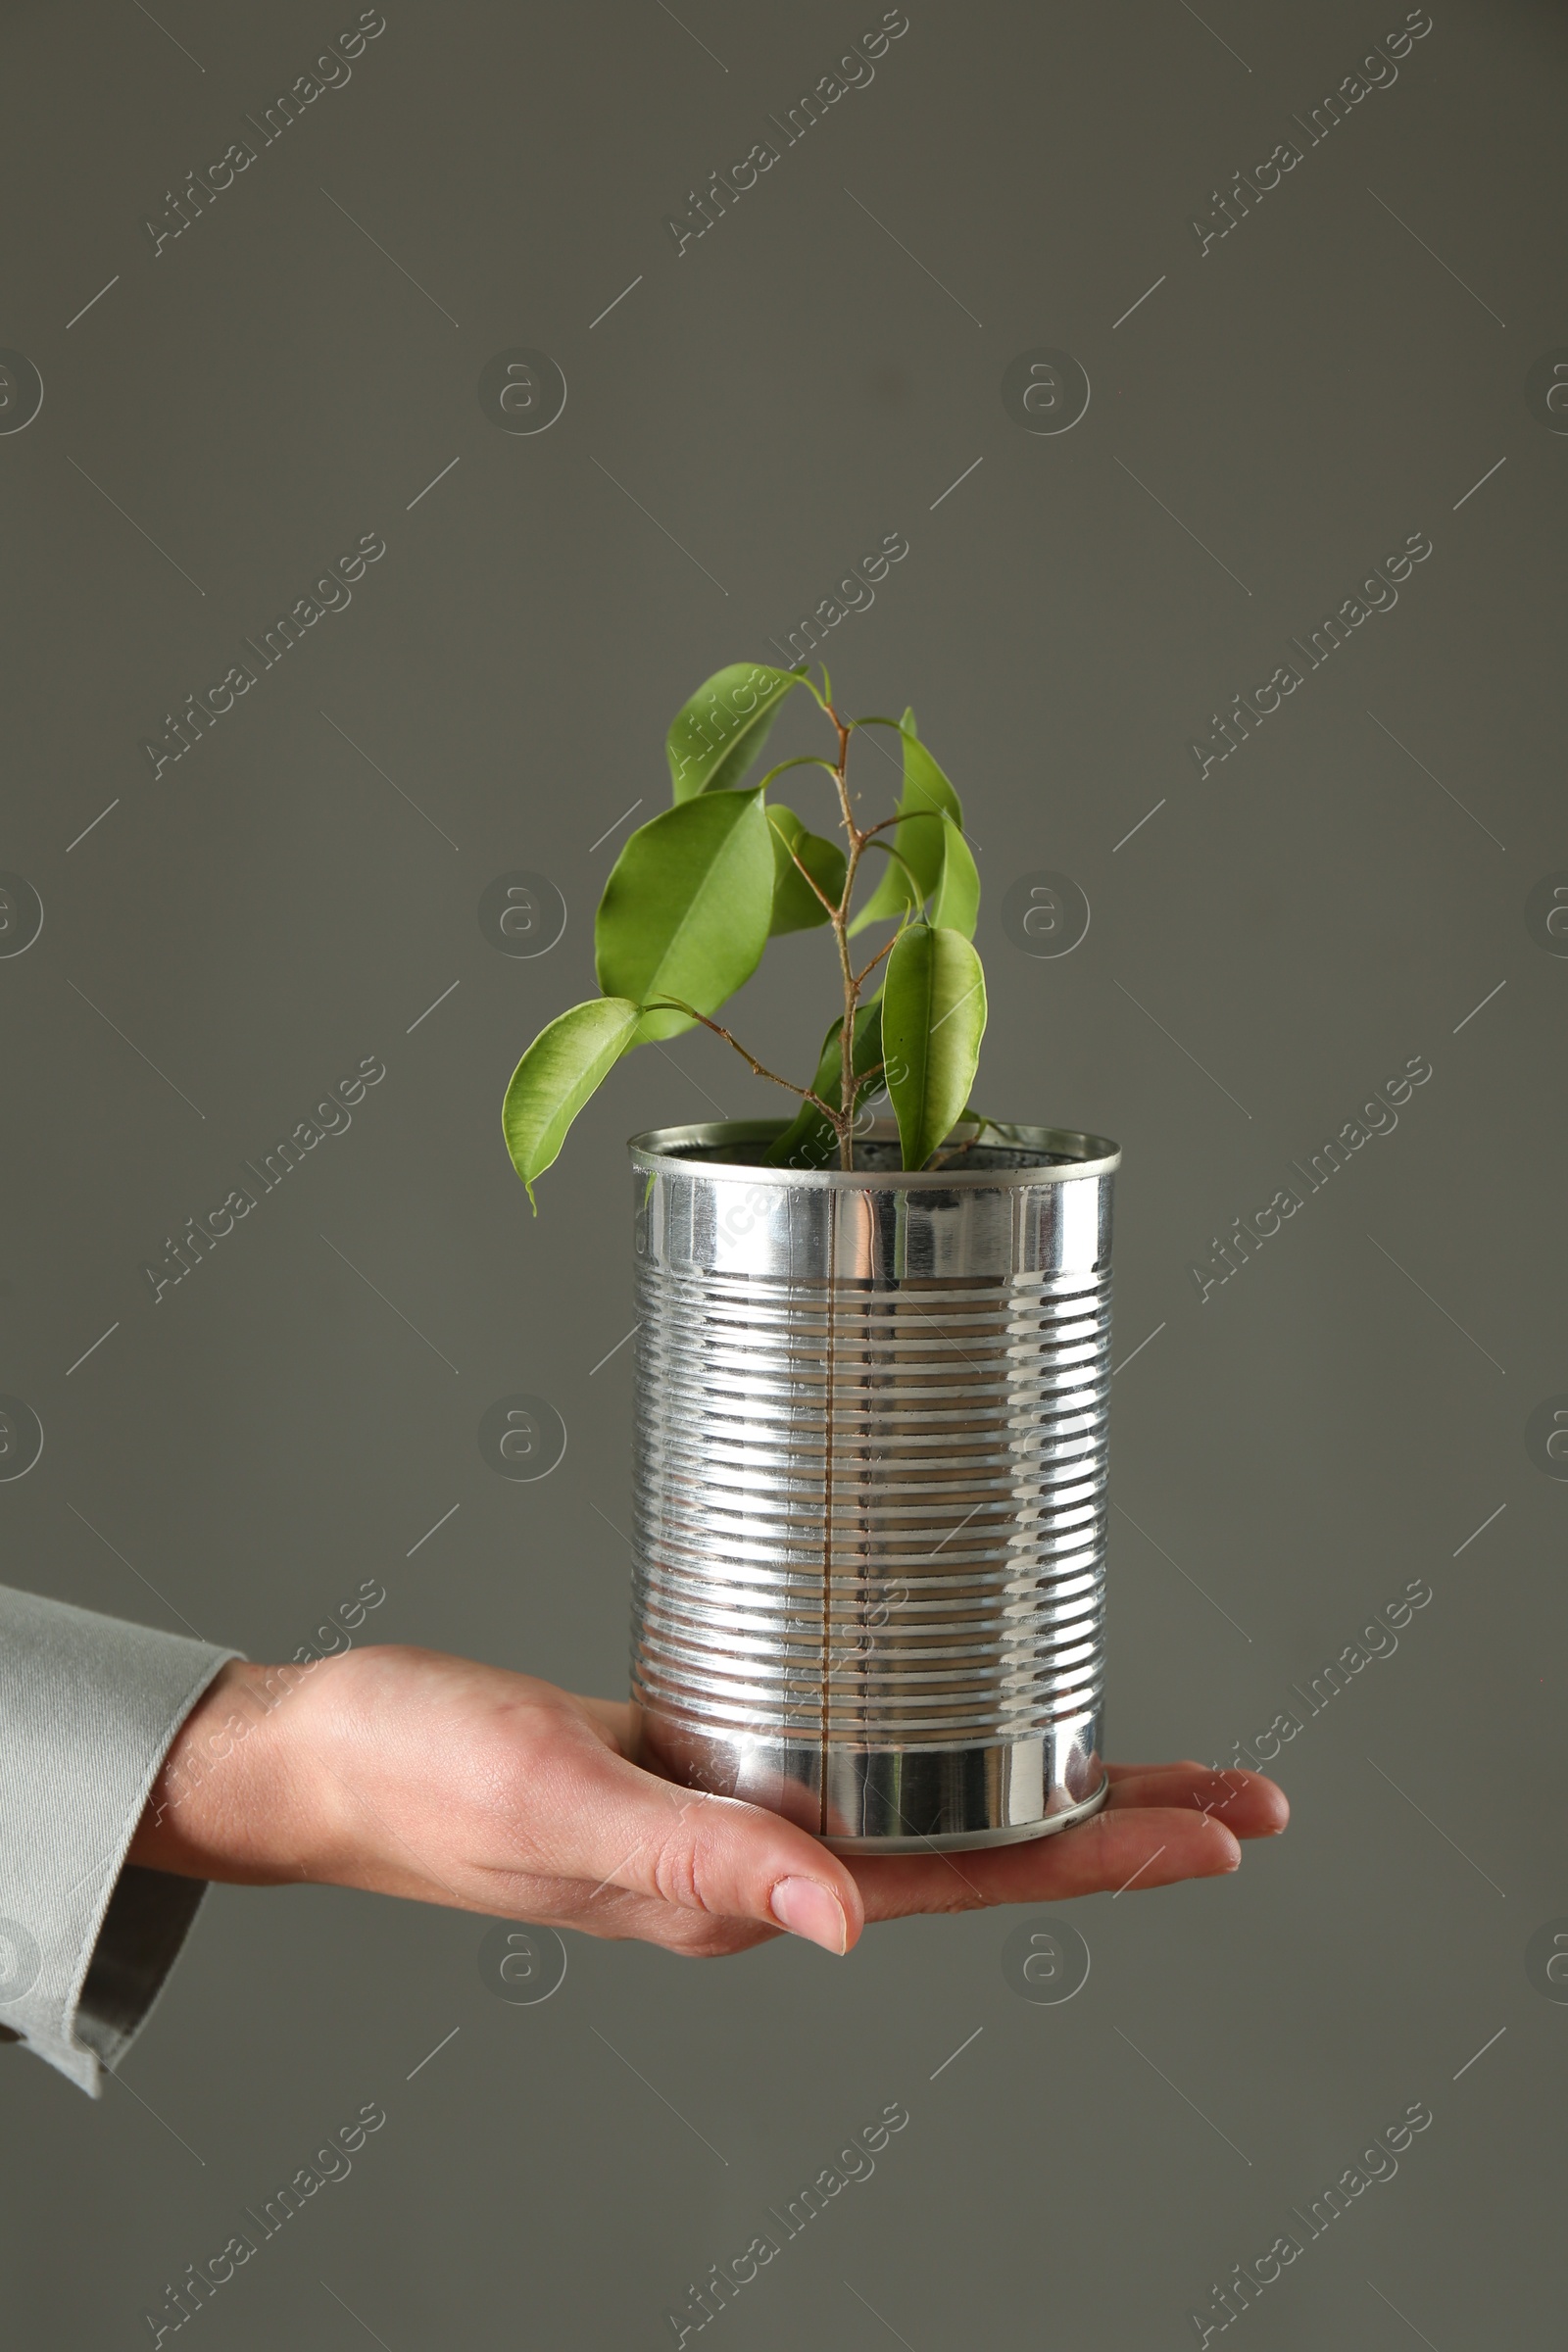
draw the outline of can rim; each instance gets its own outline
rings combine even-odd
[[[959,1121],[953,1132],[971,1124],[1018,1148],[1060,1153],[1067,1164],[1006,1169],[856,1170],[764,1167],[752,1162],[693,1158],[692,1152],[728,1145],[773,1141],[789,1122],[777,1118],[709,1122],[648,1130],[627,1140],[634,1168],[648,1174],[697,1172],[720,1181],[775,1184],[793,1189],[842,1191],[1019,1189],[1109,1175],[1120,1165],[1121,1148],[1108,1139],[1080,1131],[991,1122]],[[898,1141],[897,1123],[891,1118],[877,1118],[859,1134],[858,1141]]]

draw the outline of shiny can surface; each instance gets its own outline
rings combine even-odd
[[[681,1783],[781,1811],[840,1850],[898,1852],[997,1844],[1051,1833],[1095,1810],[1106,1794],[1102,1757],[1112,1186],[1120,1152],[1102,1138],[1054,1129],[994,1128],[936,1171],[903,1173],[891,1121],[858,1138],[855,1172],[756,1165],[779,1124],[756,1120],[660,1130],[633,1139],[638,1332],[632,1681],[646,1761]]]

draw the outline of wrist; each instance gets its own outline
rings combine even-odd
[[[177,1875],[251,1884],[274,1884],[311,1876],[318,1830],[309,1774],[299,1769],[298,1720],[305,1706],[300,1687],[308,1670],[229,1660],[219,1672],[174,1735],[126,1857],[130,1862]]]

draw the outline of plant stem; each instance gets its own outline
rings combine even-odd
[[[888,956],[897,941],[896,933],[859,972],[857,976],[857,988],[860,987],[883,959]]]
[[[678,999],[651,1000],[646,1009],[673,1008],[679,1009],[727,1042],[747,1060],[754,1073],[780,1085],[812,1104],[836,1125],[835,1115],[828,1104],[810,1089],[801,1087],[767,1068],[724,1026],[698,1011],[695,1007]]]
[[[793,862],[826,911],[830,921],[835,913],[834,903],[828,898],[800,857],[794,846],[778,827],[773,827],[775,837],[782,841]]]
[[[830,701],[823,706],[838,735],[838,760],[833,771],[839,796],[843,825],[850,845],[843,895],[831,920],[839,955],[844,995],[844,1008],[841,1041],[840,1109],[832,1120],[838,1137],[840,1167],[847,1172],[854,1169],[855,1074],[854,1069],[856,1013],[858,1007],[860,977],[855,973],[849,944],[849,917],[858,867],[869,834],[857,827],[848,792],[846,772],[851,726],[842,721]]]
[[[802,1088],[765,1067],[724,1027],[678,999],[659,1001],[686,1013],[731,1045],[757,1074],[781,1085],[814,1106],[828,1120],[836,1136],[841,1170],[854,1171],[854,1125],[858,1088],[855,1070],[856,1024],[862,987],[896,943],[890,940],[858,973],[855,970],[848,937],[853,895],[863,852],[870,841],[901,820],[895,816],[863,830],[856,822],[847,782],[848,749],[854,722],[844,722],[830,700],[816,697],[838,737],[837,760],[829,767],[838,793],[842,822],[849,846],[843,891],[836,906],[831,903],[789,841],[785,843],[791,858],[828,913],[840,961],[844,1006],[841,1032],[839,1102],[836,1110],[811,1089]]]

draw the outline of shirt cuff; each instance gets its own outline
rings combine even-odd
[[[22,2040],[93,2097],[102,2095],[102,2068],[117,2061],[146,2019],[175,1960],[207,1886],[201,1882],[125,1864],[124,1859],[170,1746],[191,1709],[233,1651],[0,1587],[0,2030]]]

